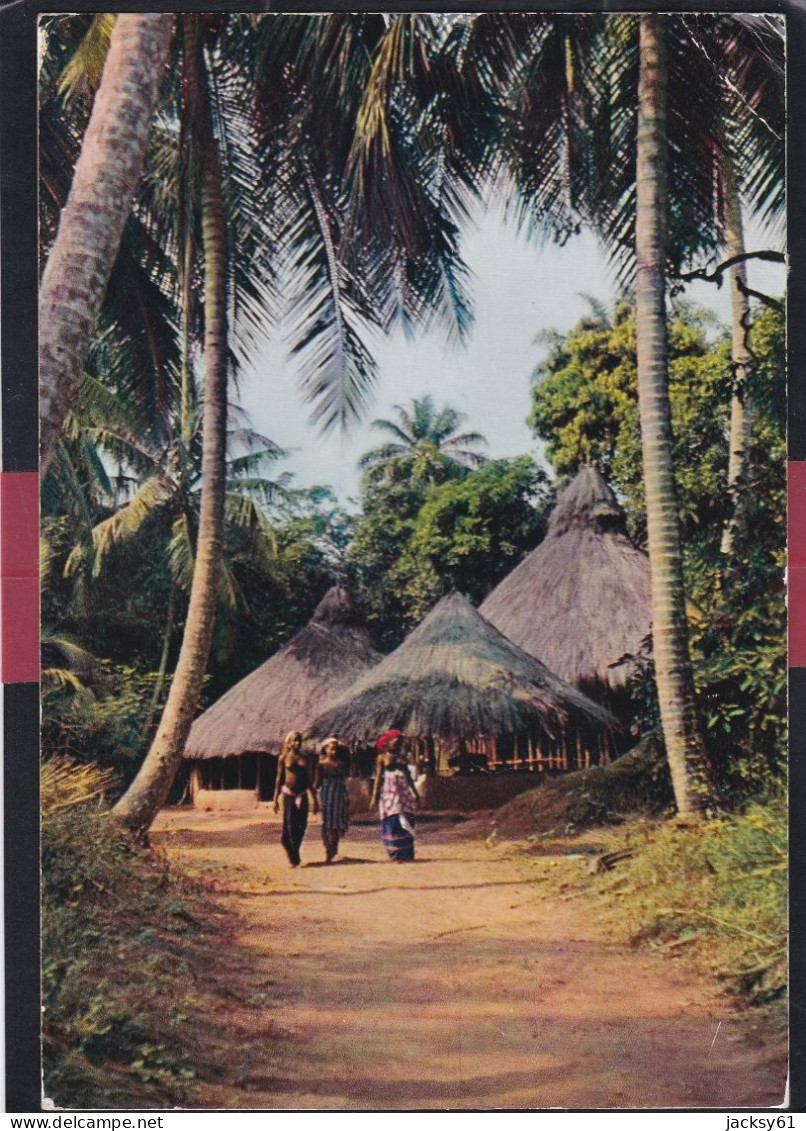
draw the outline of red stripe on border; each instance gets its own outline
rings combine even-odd
[[[806,566],[806,461],[789,461],[788,466],[788,555],[790,568],[797,566],[802,567]]]
[[[2,603],[2,683],[38,682],[40,674],[39,633],[39,477],[37,472],[5,472],[0,475],[0,596]]]

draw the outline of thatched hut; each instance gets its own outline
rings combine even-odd
[[[243,679],[193,722],[184,757],[191,762],[191,796],[195,798],[200,790],[245,790],[264,800],[271,796],[274,781],[277,755],[289,730],[304,730],[318,714],[382,657],[373,648],[362,617],[347,589],[335,586],[325,594],[308,625],[251,674]]]
[[[635,547],[627,535],[625,515],[614,494],[597,469],[584,466],[559,497],[544,541],[497,586],[480,607],[480,612],[508,638],[541,661],[563,679],[616,709],[635,666],[624,658],[639,654],[650,632],[650,567],[647,555]]]
[[[309,731],[315,737],[331,732],[352,743],[367,743],[392,726],[413,739],[420,760],[432,759],[440,772],[448,772],[450,763],[480,761],[487,769],[565,770],[607,760],[613,717],[508,640],[490,624],[459,594],[444,597],[400,647],[360,678],[353,687],[316,719]]]

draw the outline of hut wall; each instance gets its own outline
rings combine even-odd
[[[432,812],[455,811],[467,813],[498,808],[516,796],[537,786],[536,775],[528,773],[495,775],[481,774],[459,775],[448,777],[435,776],[420,780],[418,786],[421,796],[421,809]],[[351,816],[358,817],[369,814],[371,782],[352,779],[348,783]]]
[[[277,766],[277,756],[252,752],[227,758],[212,758],[193,761],[190,771],[190,803],[198,807],[215,808],[243,807],[244,801],[235,795],[249,796],[255,801],[270,801],[273,795]],[[209,798],[222,795],[220,800],[213,802]]]
[[[257,807],[259,803],[256,790],[228,789],[221,789],[209,790],[203,788],[197,791],[194,800],[194,808],[209,811],[222,811],[251,809]]]

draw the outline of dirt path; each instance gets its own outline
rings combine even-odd
[[[209,1026],[221,1063],[221,1082],[198,1084],[198,1106],[269,1108],[497,1108],[716,1107],[765,1106],[783,1102],[785,1067],[780,1035],[764,1032],[759,1017],[737,1012],[681,960],[644,954],[614,945],[583,902],[547,901],[533,881],[534,869],[551,866],[468,837],[461,826],[420,825],[417,863],[400,866],[385,861],[375,826],[351,828],[341,864],[323,867],[319,829],[313,823],[302,851],[307,867],[289,870],[280,848],[278,819],[264,809],[245,816],[169,811],[158,819],[154,840],[216,881],[220,900],[238,914],[231,950],[221,955],[215,974],[223,1006]]]

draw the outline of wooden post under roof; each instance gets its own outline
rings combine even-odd
[[[429,736],[426,740],[427,754],[426,773],[429,775],[436,771],[436,760],[435,745],[433,737]]]
[[[192,767],[190,777],[190,793],[191,803],[195,805],[195,800],[198,793],[203,787],[202,771],[198,762],[195,762]]]

